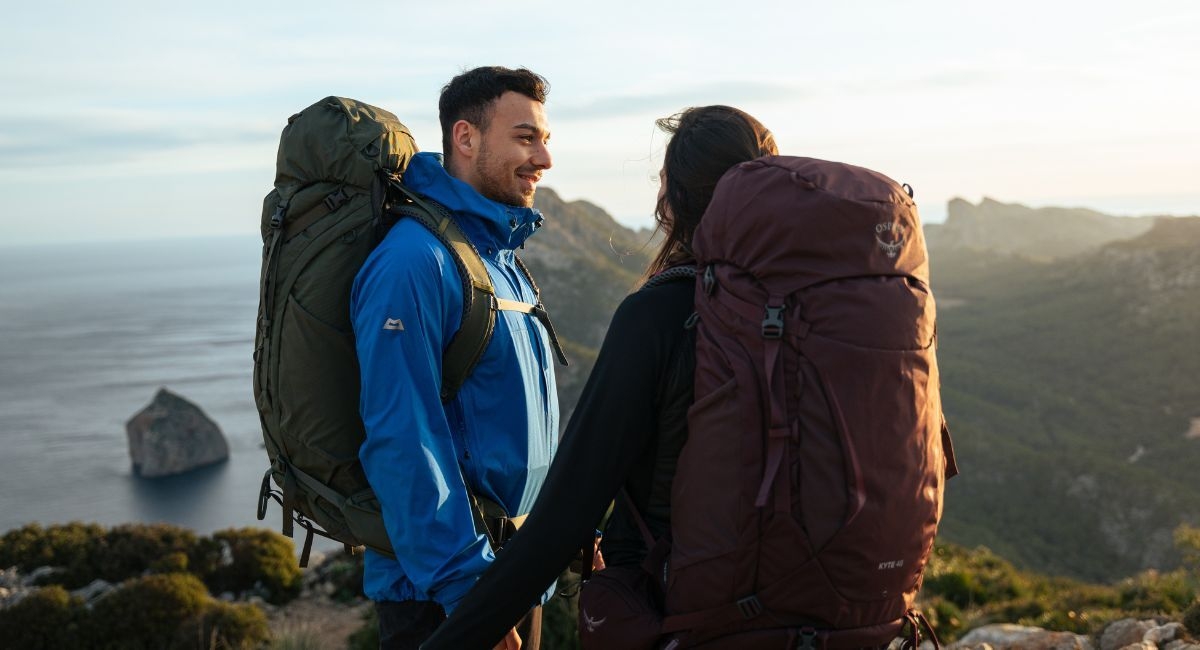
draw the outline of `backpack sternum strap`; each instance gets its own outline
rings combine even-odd
[[[548,313],[540,299],[540,290],[529,269],[519,257],[514,255],[515,264],[530,284],[534,292],[537,303],[534,310],[530,313],[538,319],[546,330],[553,349],[560,364],[564,366],[569,366],[568,360],[562,347]]]

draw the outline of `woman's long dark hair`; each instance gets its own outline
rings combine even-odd
[[[737,164],[767,155],[777,155],[777,147],[771,132],[752,116],[738,109],[722,105],[689,108],[673,116],[657,120],[658,127],[672,136],[666,148],[663,166],[665,187],[656,206],[655,216],[659,230],[665,233],[665,239],[646,271],[646,278],[675,265],[688,262],[692,259],[691,244],[693,235],[712,198],[717,182],[727,170]]]

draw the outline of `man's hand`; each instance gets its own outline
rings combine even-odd
[[[596,536],[594,545],[592,562],[593,566],[593,572],[599,571],[605,569],[606,566],[600,547],[601,536]]]
[[[512,627],[502,640],[495,646],[493,650],[520,650],[522,645],[522,641],[516,629]]]
[[[594,538],[591,550],[591,563],[593,572],[601,570],[605,568],[605,563],[600,548],[601,536],[598,532]],[[568,567],[568,571],[577,574],[582,574],[583,570],[583,562],[587,555],[587,549],[581,549],[577,555],[571,562]]]

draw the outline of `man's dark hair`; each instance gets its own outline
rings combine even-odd
[[[544,104],[550,87],[548,82],[541,76],[525,68],[515,70],[498,66],[488,66],[473,69],[456,76],[442,88],[439,103],[439,116],[442,133],[443,152],[447,160],[451,155],[451,127],[459,120],[465,120],[482,130],[486,130],[491,116],[490,105],[507,91],[519,93]]]

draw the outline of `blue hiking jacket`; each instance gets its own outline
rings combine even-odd
[[[546,331],[534,316],[513,311],[498,311],[494,334],[481,359],[454,399],[444,405],[440,398],[442,353],[461,324],[463,294],[459,272],[450,253],[427,229],[413,219],[401,219],[368,258],[354,280],[351,309],[362,383],[360,409],[367,435],[358,455],[382,507],[384,523],[397,556],[395,560],[368,550],[365,556],[364,591],[373,601],[434,600],[449,613],[495,558],[484,535],[476,534],[465,484],[504,507],[510,516],[526,515],[536,498],[557,445],[559,415],[552,356]],[[422,153],[413,158],[404,176],[405,185],[449,209],[484,260],[498,297],[536,304],[535,292],[515,265],[513,253],[542,223],[538,210],[504,205],[486,198],[445,171],[438,154]]]

